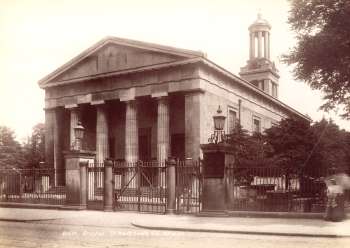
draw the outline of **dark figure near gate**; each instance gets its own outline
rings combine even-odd
[[[327,187],[327,203],[326,207],[325,220],[332,221],[340,221],[344,219],[345,217],[344,200],[345,202],[344,191],[344,190],[342,186],[337,184],[335,179],[330,179],[330,183]]]

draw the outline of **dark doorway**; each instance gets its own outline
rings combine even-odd
[[[114,137],[110,137],[109,140],[109,157],[115,159],[115,139]]]
[[[140,128],[139,131],[139,159],[142,161],[150,161],[151,159],[151,128]]]
[[[184,160],[185,158],[185,135],[184,133],[180,133],[178,134],[172,134],[171,137],[171,156],[177,158],[181,159],[179,160]]]

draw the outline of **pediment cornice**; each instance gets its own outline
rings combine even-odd
[[[85,59],[91,56],[99,51],[105,47],[109,45],[113,45],[122,46],[131,49],[135,49],[147,51],[172,56],[176,56],[183,59],[189,59],[199,57],[205,57],[205,54],[201,52],[161,45],[133,40],[114,37],[106,37],[84,51],[48,75],[40,80],[38,83],[41,88],[45,88],[52,81],[53,81],[61,75],[69,70],[74,67]]]

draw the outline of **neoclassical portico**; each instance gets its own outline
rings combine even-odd
[[[51,108],[46,110],[46,126],[52,126],[52,132],[47,128],[47,155],[50,156],[50,152],[54,151],[53,160],[52,162],[57,169],[64,168],[62,155],[62,151],[70,148],[75,140],[74,135],[74,128],[80,121],[89,134],[93,133],[95,137],[86,141],[95,144],[89,144],[88,147],[95,147],[97,164],[102,164],[104,160],[113,154],[114,158],[124,160],[127,162],[137,162],[140,158],[139,138],[143,137],[139,135],[140,129],[148,130],[146,144],[143,144],[143,149],[150,149],[147,160],[156,160],[163,163],[170,155],[170,138],[171,134],[170,129],[170,102],[173,102],[173,108],[177,108],[177,103],[184,106],[184,97],[180,96],[169,96],[167,92],[153,94],[139,98],[134,96],[132,89],[127,92],[123,92],[123,96],[119,99],[106,101],[102,100],[79,104],[68,104],[63,107],[59,107]],[[173,115],[173,125],[184,126],[184,116]],[[185,131],[178,127],[173,134],[184,134]],[[69,141],[63,133],[66,126],[69,130]],[[115,149],[121,149],[124,153],[121,157],[121,151],[115,151]],[[180,146],[185,149],[184,144],[172,144]],[[123,139],[123,144],[115,145]],[[92,124],[96,127],[91,128]],[[172,101],[168,100],[172,97]],[[179,103],[182,99],[183,103]],[[119,106],[114,109],[117,104]]]

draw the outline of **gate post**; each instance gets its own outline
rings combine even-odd
[[[167,196],[167,206],[166,213],[171,214],[175,214],[176,210],[176,198],[175,194],[176,180],[176,171],[175,165],[176,167],[176,162],[174,158],[170,157],[166,162],[166,174]]]
[[[80,205],[82,209],[85,209],[87,206],[87,189],[88,191],[87,182],[87,167],[89,163],[88,161],[84,161],[79,163],[80,169]]]
[[[66,208],[73,209],[81,210],[82,209],[86,209],[86,204],[87,200],[86,194],[87,194],[86,171],[86,167],[88,163],[94,161],[95,153],[88,151],[76,150],[72,150],[74,151],[64,152],[65,156],[65,163],[66,169],[65,167],[66,189]]]
[[[107,159],[104,162],[104,211],[113,211],[113,163],[111,160]]]
[[[234,162],[234,159],[232,149],[230,145],[226,143],[210,143],[208,144],[202,144],[201,148],[203,152],[204,163],[203,174],[203,185],[202,204],[202,208],[203,212],[220,212],[225,211],[229,209],[230,201],[232,195],[231,190],[227,182],[229,175],[227,175],[228,171],[227,169],[230,164]]]

